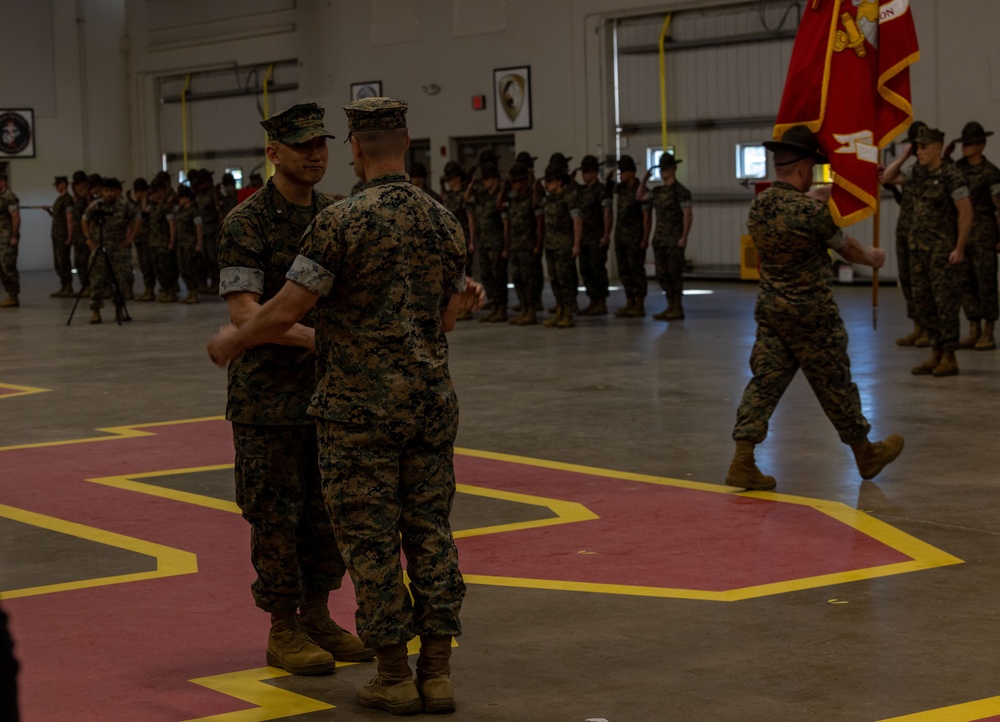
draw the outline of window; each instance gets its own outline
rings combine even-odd
[[[243,180],[242,167],[227,167],[224,172],[229,173],[233,176],[235,182],[235,186],[238,190],[243,187],[242,178]]]
[[[659,166],[660,157],[664,154],[664,149],[657,147],[655,148],[647,148],[646,153],[646,164],[647,168],[652,170],[649,181],[653,182],[657,182],[662,180],[660,175]],[[676,156],[676,150],[674,145],[667,145],[667,151]]]
[[[751,179],[762,179],[767,177],[767,167],[766,150],[762,144],[736,144],[736,176],[738,180]]]

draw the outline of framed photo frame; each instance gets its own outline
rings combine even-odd
[[[382,97],[382,85],[381,81],[366,81],[366,82],[351,83],[351,101],[358,100],[374,97]]]
[[[509,130],[523,130],[532,128],[531,86],[530,73],[530,65],[496,69],[493,73],[495,120],[496,131]]]
[[[0,109],[0,158],[10,158],[35,157],[35,134],[33,109]]]

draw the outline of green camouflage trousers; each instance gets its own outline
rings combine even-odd
[[[584,241],[581,245],[581,251],[578,259],[580,277],[583,281],[588,297],[603,299],[609,297],[609,281],[607,269],[608,247],[599,245],[599,239],[591,241]]]
[[[620,239],[615,240],[615,251],[618,267],[618,273],[627,298],[646,298],[648,283],[645,266],[646,249],[640,247],[641,242],[637,240],[625,242]]]
[[[898,284],[904,296],[906,307],[907,317],[912,320],[916,320],[916,313],[913,302],[910,266],[910,253],[907,233],[897,232],[896,237],[897,276]]]
[[[66,238],[52,238],[53,259],[54,269],[62,285],[70,285],[72,282],[72,266],[70,254],[71,250],[70,246],[66,245]]]
[[[758,302],[756,340],[750,358],[750,365],[753,375],[744,392],[737,414],[737,420],[732,436],[734,440],[760,443],[766,438],[769,420],[784,392],[800,367],[843,444],[853,444],[865,439],[870,427],[862,412],[858,389],[851,379],[847,332],[836,308],[809,310],[793,318],[762,311]]]
[[[176,292],[179,288],[179,271],[176,252],[168,248],[166,244],[151,244],[151,250],[156,278],[162,290]]]
[[[952,249],[949,245],[939,243],[934,250],[910,249],[910,267],[913,298],[916,320],[926,332],[935,350],[953,350],[957,348],[960,330],[959,320],[963,267],[949,264],[948,257]]]
[[[510,255],[511,278],[519,301],[526,308],[534,307],[541,299],[541,295],[544,282],[544,275],[540,256],[535,255],[532,250],[511,250]]]
[[[289,612],[298,609],[305,597],[339,588],[346,570],[323,499],[319,469],[315,425],[261,426],[233,423],[233,436],[236,453],[235,475],[237,504],[251,527],[251,560],[258,576],[250,588],[257,606],[268,612]]]
[[[203,284],[203,258],[201,253],[197,251],[195,242],[178,242],[176,256],[181,276],[189,293],[198,293]]]
[[[676,242],[659,242],[654,241],[653,246],[655,265],[655,272],[658,283],[667,296],[681,295],[683,291],[684,256],[685,249],[677,246]]]
[[[155,288],[156,277],[155,274],[155,264],[153,251],[148,240],[137,240],[134,243],[137,257],[139,270],[143,280],[144,288],[151,289]]]
[[[18,246],[11,246],[10,242],[12,237],[11,235],[0,234],[0,283],[9,295],[19,295],[20,291],[20,284],[19,275],[17,267]]]
[[[113,279],[117,285],[123,299],[132,285],[132,265],[131,248],[125,249],[108,247],[105,253],[98,251],[91,254],[88,284],[90,288],[90,308],[95,310],[103,307],[102,298],[114,298],[111,285],[113,273]],[[111,267],[110,273],[108,268],[109,262]]]
[[[508,260],[502,256],[503,245],[489,244],[481,244],[478,249],[480,253],[480,276],[489,302],[500,305],[506,306],[508,302]]]
[[[986,226],[991,231],[980,235],[974,232],[965,247],[964,282],[961,304],[969,321],[996,321],[998,317],[998,292],[997,275],[998,271],[996,226]]]
[[[461,633],[459,614],[466,590],[449,521],[455,490],[453,447],[458,422],[457,409],[422,414],[410,424],[386,422],[375,427],[348,425],[317,419],[324,493],[355,588],[358,606],[356,620],[359,637],[369,648],[408,642],[416,635],[457,636]],[[399,546],[406,557],[410,588],[405,589]]]
[[[557,304],[573,307],[576,301],[578,284],[577,267],[570,247],[555,249],[545,249],[546,262],[551,288]]]

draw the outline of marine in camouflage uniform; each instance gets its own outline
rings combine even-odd
[[[179,288],[179,272],[176,253],[176,223],[173,203],[168,194],[169,186],[162,178],[156,178],[152,183],[148,205],[149,225],[149,244],[154,266],[155,275],[160,287],[160,294],[155,300],[165,303],[178,301]]]
[[[150,218],[149,183],[143,178],[137,178],[133,183],[133,192],[136,206],[139,211],[142,221],[135,236],[134,243],[138,264],[144,287],[144,292],[136,299],[142,302],[152,302],[155,298],[155,290],[156,280],[154,254],[150,244]]]
[[[539,241],[539,225],[544,223],[544,211],[536,205],[531,186],[531,179],[528,168],[516,162],[511,168],[503,190],[504,208],[501,213],[505,237],[505,245],[508,250],[513,283],[522,308],[521,316],[511,319],[509,323],[517,325],[532,325],[537,323],[537,308],[540,304],[544,278],[541,259],[542,247]]]
[[[959,372],[955,354],[959,339],[959,318],[963,276],[964,251],[973,219],[968,183],[953,163],[942,161],[941,156],[944,134],[935,129],[921,128],[915,139],[918,165],[909,169],[903,174],[904,184],[913,184],[915,192],[913,219],[910,235],[910,271],[916,320],[927,333],[933,352],[930,360],[911,369],[915,375],[950,376]],[[899,171],[890,166],[883,179],[890,183],[898,181]]]
[[[986,132],[979,123],[971,122],[964,127],[960,140],[964,157],[955,164],[968,183],[973,210],[973,224],[965,250],[964,279],[962,306],[970,323],[970,335],[959,343],[960,347],[981,350],[995,350],[994,325],[998,317],[997,256],[1000,233],[997,220],[997,210],[1000,205],[1000,170],[983,156],[986,139],[993,132]]]
[[[131,283],[132,243],[141,218],[136,207],[121,197],[122,185],[117,178],[104,178],[101,192],[101,199],[90,204],[83,216],[83,230],[88,240],[92,254],[89,281],[92,314],[90,322],[96,324],[102,321],[100,313],[104,297],[111,296],[115,304],[116,318],[120,320],[128,320],[123,307],[118,304],[124,300],[124,293]],[[117,286],[119,297],[113,297],[112,282]]]
[[[205,274],[203,268],[204,224],[192,190],[186,186],[181,186],[178,190],[178,204],[174,211],[176,230],[176,253],[180,273],[188,292],[181,302],[191,304],[199,302],[199,291]]]
[[[474,248],[469,242],[470,234],[467,204],[465,198],[465,188],[467,177],[460,165],[454,161],[449,161],[445,166],[444,172],[440,179],[443,191],[441,202],[454,215],[461,225],[463,232],[467,251],[465,267],[468,274],[473,275],[473,263],[475,259]],[[459,314],[458,320],[468,320],[474,317],[474,314],[468,311],[464,311]]]
[[[692,219],[690,191],[676,179],[677,161],[671,153],[662,153],[659,166],[664,183],[653,189],[651,195],[646,189],[646,182],[651,174],[649,170],[644,178],[637,196],[644,204],[644,237],[648,239],[654,211],[656,220],[652,238],[656,277],[667,299],[667,308],[652,317],[659,320],[679,320],[684,318],[683,301],[683,277],[685,262],[685,251]]]
[[[402,714],[422,711],[443,712],[456,708],[449,678],[452,637],[461,633],[459,612],[465,591],[449,520],[455,489],[453,446],[458,420],[458,402],[449,376],[446,331],[454,325],[454,315],[469,292],[464,287],[462,231],[453,214],[410,183],[402,169],[406,144],[405,105],[385,97],[352,102],[347,108],[354,160],[387,172],[368,181],[360,193],[324,209],[306,233],[283,291],[243,328],[222,330],[210,344],[210,353],[218,363],[260,338],[288,327],[284,319],[301,315],[316,305],[317,388],[309,411],[318,418],[320,455],[326,498],[357,594],[359,635],[378,651],[378,674],[357,693],[360,703]],[[406,644],[417,633],[422,639],[415,686],[408,663]],[[406,557],[410,587],[407,591],[400,562],[400,545]]]
[[[564,165],[557,162],[549,164],[545,172],[544,181],[547,193],[544,205],[544,235],[543,244],[550,283],[556,302],[555,315],[544,322],[547,327],[569,328],[574,326],[573,311],[576,301],[578,277],[575,257],[579,251],[574,239],[574,215],[579,216],[579,210],[574,208],[574,195],[570,187],[570,179]]]
[[[297,674],[331,672],[335,661],[359,661],[375,655],[329,618],[328,599],[330,591],[340,588],[346,569],[323,498],[315,422],[306,412],[316,384],[311,313],[277,342],[258,345],[234,359],[228,370],[228,398],[226,418],[232,422],[236,456],[235,474],[237,503],[251,528],[251,560],[258,576],[250,588],[257,606],[272,615],[273,626],[268,641],[267,662]],[[313,190],[326,168],[328,134],[322,124],[323,110],[314,104],[299,104],[262,122],[271,141],[267,155],[274,156],[275,174],[264,187],[237,206],[222,222],[219,247],[220,295],[227,301],[231,316],[238,324],[281,290],[304,230],[332,198]],[[320,170],[301,173],[293,161],[304,156]],[[292,201],[284,196],[280,188],[292,195]]]
[[[73,265],[80,283],[83,284],[88,272],[90,259],[90,250],[82,226],[82,218],[91,201],[87,174],[79,170],[73,173],[72,182],[73,195],[72,220],[72,245]],[[85,294],[87,289],[83,289]]]
[[[851,379],[847,334],[830,286],[828,248],[836,251],[849,261],[878,268],[884,263],[885,253],[878,249],[865,249],[838,229],[826,204],[807,196],[815,163],[828,161],[819,153],[816,138],[805,126],[796,126],[785,132],[780,142],[770,141],[764,145],[773,152],[778,181],[755,198],[750,208],[748,227],[760,258],[761,282],[755,309],[757,336],[749,362],[753,375],[743,394],[732,436],[738,446],[725,483],[754,490],[774,488],[775,478],[761,474],[754,461],[753,448],[766,438],[769,420],[780,398],[800,368],[843,443],[851,445],[863,478],[872,478],[902,450],[902,437],[893,437],[873,445],[866,440],[870,426],[862,412],[858,389]]]
[[[501,185],[499,172],[495,164],[488,162],[481,167],[482,185],[477,191],[471,186],[465,197],[470,206],[468,214],[470,233],[470,246],[479,250],[481,279],[493,308],[492,314],[480,318],[480,322],[507,322],[508,288],[508,252],[505,246],[501,213],[499,206]]]
[[[51,233],[54,269],[60,281],[60,289],[49,296],[54,298],[69,297],[73,296],[72,283],[71,245],[70,232],[73,215],[73,198],[67,191],[69,183],[67,176],[58,176],[54,184],[59,194],[52,206],[48,209],[52,218]]]
[[[574,206],[580,212],[574,223],[575,244],[579,246],[579,274],[583,281],[590,302],[587,307],[579,311],[580,315],[597,316],[607,314],[606,300],[609,295],[609,282],[607,268],[608,251],[612,221],[611,214],[612,199],[607,188],[599,179],[599,162],[595,156],[587,155],[582,159],[580,168],[584,182],[576,187]]]
[[[8,187],[6,174],[0,174],[0,282],[7,293],[6,298],[0,302],[0,308],[19,307],[20,280],[17,265],[18,248],[20,241],[20,222],[19,201],[17,197]]]
[[[210,171],[202,169],[199,174],[195,192],[195,206],[202,221],[203,240],[202,249],[202,277],[203,282],[198,290],[211,294],[216,292],[218,284],[218,256],[219,208]]]
[[[899,203],[899,212],[896,229],[897,281],[905,300],[907,316],[915,324],[912,332],[896,340],[898,346],[929,345],[926,335],[916,320],[916,314],[913,303],[910,270],[910,230],[912,226],[915,195],[915,184],[907,184],[900,189],[893,185],[886,183],[886,187],[893,191]],[[927,125],[921,121],[916,121],[908,128],[907,137],[910,145],[905,154],[897,162],[901,166],[912,153],[917,132]]]
[[[636,176],[636,165],[631,156],[623,155],[617,164],[622,178],[617,184],[610,175],[608,185],[616,206],[614,233],[615,249],[619,277],[625,290],[627,305],[614,313],[618,317],[645,317],[644,301],[647,294],[648,283],[645,264],[648,241],[643,231],[643,207],[637,196],[639,182]]]

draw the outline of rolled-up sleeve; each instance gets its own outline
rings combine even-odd
[[[244,267],[230,267],[221,268],[219,279],[219,295],[224,298],[229,294],[246,292],[261,295],[264,289],[264,271],[259,269]]]
[[[335,275],[319,264],[303,255],[298,255],[287,273],[286,278],[302,286],[307,290],[320,296],[325,296],[332,290]]]

